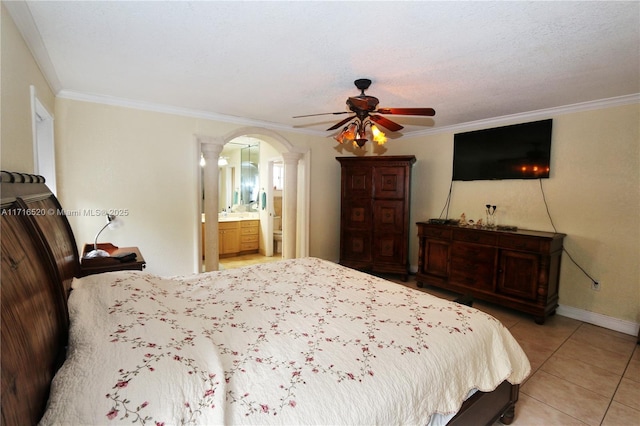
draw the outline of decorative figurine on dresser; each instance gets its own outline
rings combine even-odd
[[[419,263],[416,278],[419,287],[426,284],[469,295],[475,298],[498,304],[533,315],[536,323],[543,324],[547,316],[554,314],[558,305],[558,293],[561,257],[565,234],[528,230],[517,230],[513,227],[488,226],[470,226],[462,217],[462,221],[448,221],[444,223],[440,220],[417,223],[419,243]]]
[[[400,274],[405,282],[408,277],[408,255],[411,169],[416,160],[415,156],[383,156],[379,157],[336,157],[341,164],[341,218],[340,241],[340,264],[356,269],[380,273],[389,273]]]

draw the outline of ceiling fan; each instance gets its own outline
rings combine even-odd
[[[386,137],[373,123],[377,124],[393,132],[401,130],[403,126],[379,114],[394,115],[434,116],[436,111],[432,108],[378,108],[379,100],[375,97],[364,94],[373,81],[369,79],[356,79],[353,84],[362,92],[359,96],[349,97],[346,101],[349,111],[303,115],[292,117],[296,118],[331,114],[335,115],[355,113],[327,129],[329,131],[337,129],[344,125],[343,129],[335,138],[339,143],[350,142],[361,148],[370,137],[379,144],[386,142]],[[353,119],[353,123],[347,125]]]

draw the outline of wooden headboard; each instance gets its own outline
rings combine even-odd
[[[0,171],[1,217],[1,334],[1,412],[3,425],[16,425],[37,424],[44,412],[52,378],[64,359],[68,333],[68,312],[66,303],[73,277],[79,275],[79,258],[76,242],[67,219],[56,198],[47,187],[41,176]]]

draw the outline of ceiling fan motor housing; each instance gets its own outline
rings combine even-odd
[[[355,86],[360,90],[361,90],[363,95],[364,95],[364,91],[368,89],[370,86],[372,82],[370,79],[358,79],[354,81]]]

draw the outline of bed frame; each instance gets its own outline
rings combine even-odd
[[[79,258],[76,242],[68,221],[57,199],[48,188],[41,176],[2,171],[0,175],[0,187],[2,215],[1,220],[1,321],[1,423],[6,426],[37,424],[44,413],[53,376],[64,360],[69,324],[67,301],[73,277],[80,275]],[[468,399],[449,424],[454,425],[483,424],[490,425],[499,419],[505,424],[510,424],[514,418],[519,386],[504,381],[495,391],[488,393],[478,392]]]

